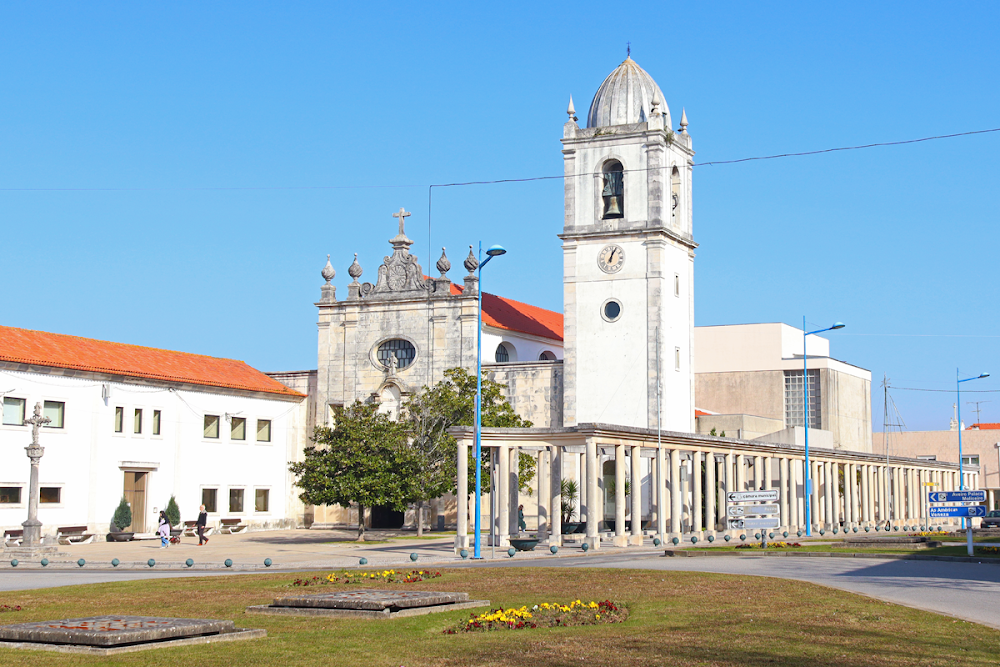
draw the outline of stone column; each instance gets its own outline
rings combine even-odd
[[[642,523],[642,491],[641,446],[634,444],[631,448],[631,533],[629,544],[641,546],[643,542]]]
[[[666,536],[666,522],[668,514],[667,506],[668,506],[666,483],[666,471],[665,452],[661,445],[656,449],[656,485],[657,523],[656,527],[657,535],[661,541],[661,544],[665,542]]]
[[[844,470],[845,479],[844,492],[844,511],[845,533],[855,522],[855,493],[854,486],[856,478],[855,468],[855,464],[851,463],[844,463]]]
[[[510,470],[510,448],[506,445],[501,444],[496,448],[498,459],[497,499],[495,505],[498,509],[498,516],[497,547],[507,547],[510,530],[510,483],[511,479]]]
[[[625,446],[618,443],[615,447],[615,511],[614,546],[621,547],[627,546],[628,540],[625,533],[626,515],[626,473]],[[636,492],[633,487],[632,492]]]
[[[736,454],[736,491],[741,492],[746,490],[746,469],[745,456],[742,454]]]
[[[763,457],[759,456],[753,456],[753,490],[760,490],[763,485]]]
[[[789,514],[789,522],[788,526],[790,531],[794,531],[798,529],[800,522],[798,507],[799,506],[798,485],[798,469],[800,462],[795,459],[786,459],[789,481],[788,488],[789,498],[788,502]]]
[[[782,527],[790,528],[789,509],[789,483],[788,464],[789,462],[787,458],[782,457],[778,459],[779,486],[778,484],[779,496],[780,522]]]
[[[835,462],[830,462],[830,471],[831,475],[830,479],[829,490],[832,528],[839,529],[840,523],[842,519],[841,504],[841,499],[839,490],[840,468],[840,464]]]
[[[550,545],[560,546],[562,542],[562,513],[561,509],[562,497],[561,493],[562,479],[562,463],[563,455],[561,447],[557,445],[550,445],[549,457],[550,461],[550,487],[549,491],[550,505],[550,528],[549,541]]]
[[[819,512],[820,506],[820,481],[818,473],[819,469],[819,465],[815,458],[811,458],[809,465],[809,473],[811,477],[812,485],[812,493],[807,496],[807,502],[809,502],[810,520],[812,524],[810,528],[819,526],[822,522],[822,518]]]
[[[762,474],[763,476],[762,485],[765,490],[769,490],[773,488],[772,479],[772,471],[773,457],[763,457],[762,464],[763,462]]]
[[[736,458],[731,450],[724,455],[724,478],[725,492],[731,492],[736,490],[736,477],[734,469]],[[728,530],[728,515],[727,513],[728,503],[722,502],[719,507],[720,522],[725,530]]]
[[[680,487],[680,451],[673,448],[670,452],[670,485],[671,497],[670,520],[670,532],[675,536],[679,536],[681,532],[681,515],[682,511]]]
[[[692,488],[691,492],[692,508],[692,532],[701,532],[703,529],[703,498],[702,475],[702,452],[695,449],[692,453],[692,479],[691,484]]]
[[[988,511],[995,509],[995,493],[994,489],[987,489],[987,507]]]
[[[547,450],[542,450],[537,453],[537,481],[536,486],[537,490],[535,496],[537,500],[537,537],[541,540],[547,539],[550,529],[550,516],[552,512],[549,507],[555,507],[554,511],[558,513],[558,507],[549,505],[549,495],[545,490],[550,488],[549,480],[550,468]]]
[[[600,539],[598,535],[598,525],[604,510],[600,506],[600,498],[598,487],[599,464],[597,442],[592,438],[587,438],[585,447],[587,496],[589,501],[586,525],[586,542],[593,549],[600,549]]]
[[[866,464],[862,464],[858,467],[861,473],[861,486],[860,490],[861,500],[861,505],[860,520],[862,524],[866,524],[872,521],[869,511],[870,485],[870,465]]]
[[[518,536],[520,531],[518,522],[519,516],[518,508],[520,495],[519,486],[519,466],[520,448],[515,446],[510,448],[508,455],[509,459],[510,482],[509,489],[509,535]]]
[[[458,439],[457,446],[457,492],[456,496],[457,508],[457,520],[455,544],[455,551],[457,555],[461,549],[468,549],[469,543],[468,529],[469,524],[468,463],[468,442],[463,439]]]
[[[705,506],[705,521],[706,529],[712,531],[717,530],[718,526],[716,511],[716,503],[718,496],[718,489],[716,472],[717,468],[715,453],[711,451],[706,453],[706,483]]]

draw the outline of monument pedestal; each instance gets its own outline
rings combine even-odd
[[[4,548],[2,552],[3,559],[34,560],[38,560],[44,557],[50,557],[60,553],[58,546],[13,546]]]

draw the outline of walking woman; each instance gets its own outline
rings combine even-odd
[[[201,546],[208,543],[208,539],[204,534],[207,524],[207,514],[205,505],[203,503],[199,508],[199,513],[196,524],[199,541],[198,545]]]
[[[169,544],[171,526],[169,520],[166,515],[164,510],[159,511],[158,528],[157,533],[160,537],[161,541],[161,548],[167,548]]]

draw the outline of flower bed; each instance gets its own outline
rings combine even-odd
[[[1000,547],[988,547],[990,546],[984,547],[974,546],[975,550],[981,553],[988,554],[1000,554]]]
[[[441,577],[441,573],[424,570],[414,570],[407,572],[397,572],[393,569],[373,572],[344,572],[340,574],[332,573],[324,577],[315,576],[307,579],[297,579],[292,582],[292,586],[306,586],[336,584],[340,583],[347,584],[352,584],[376,582],[389,583],[413,583]]]
[[[607,600],[600,602],[583,602],[579,598],[567,604],[549,603],[536,604],[530,608],[523,606],[519,608],[493,609],[486,613],[474,614],[465,622],[444,631],[445,634],[455,634],[459,632],[485,632],[499,630],[513,630],[552,627],[569,627],[623,622],[628,616],[628,610],[621,605]]]
[[[17,612],[22,610],[22,607],[20,605],[16,605],[12,606],[4,604],[0,604],[0,613],[5,612]]]
[[[923,531],[921,532],[914,532],[908,533],[908,536],[916,537],[929,536],[940,536],[950,534],[946,531]]]
[[[773,548],[795,548],[802,547],[802,544],[797,542],[789,543],[781,541],[776,542],[768,542],[766,548],[770,549]],[[759,543],[754,543],[752,544],[744,544],[736,545],[735,549],[758,549],[765,548]]]

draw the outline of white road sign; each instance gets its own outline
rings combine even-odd
[[[736,492],[730,492],[725,495],[728,502],[736,503],[745,502],[772,501],[777,501],[779,498],[779,492],[776,488],[771,490]]]
[[[777,517],[767,517],[764,518],[728,519],[729,529],[763,529],[778,528],[781,520]]]
[[[731,517],[739,517],[757,515],[773,515],[781,513],[778,505],[774,504],[762,504],[758,505],[727,505],[727,515]]]

